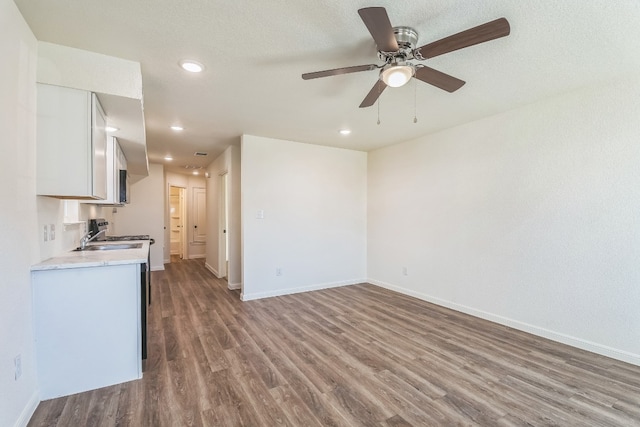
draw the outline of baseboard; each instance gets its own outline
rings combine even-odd
[[[39,393],[37,389],[32,395],[27,404],[24,408],[20,415],[20,417],[16,420],[15,427],[26,427],[31,418],[40,402]]]
[[[164,265],[160,266],[152,266],[150,270],[151,271],[163,271],[165,270]]]
[[[445,300],[398,286],[375,280],[369,279],[367,282],[377,286],[407,295],[441,306],[519,330],[554,341],[594,353],[635,365],[640,366],[640,355],[617,349],[593,342],[554,331],[501,316]]]
[[[242,283],[229,283],[228,285],[228,289],[231,290],[238,290],[242,288]]]
[[[215,275],[218,278],[220,278],[220,276],[217,270],[210,265],[209,263],[205,262],[205,268]]]
[[[202,255],[191,255],[190,254],[189,259],[201,259],[206,258],[206,255],[204,254],[200,254]]]
[[[301,287],[280,289],[267,292],[249,293],[250,294],[241,293],[241,300],[246,301],[279,296],[312,291],[331,288],[352,285],[366,282],[366,279],[359,279],[355,280],[351,280],[329,283],[315,284]]]

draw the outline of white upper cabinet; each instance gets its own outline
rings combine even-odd
[[[107,138],[105,128],[106,122],[104,113],[96,95],[88,91],[38,83],[37,88],[37,161],[36,194],[71,199],[107,199]]]
[[[96,94],[107,117],[108,124],[119,129],[109,136],[117,137],[121,149],[126,154],[127,170],[132,179],[126,182],[131,183],[148,176],[148,163],[143,108],[142,77],[140,63],[132,61],[60,45],[39,41],[38,47],[37,74],[36,78],[38,83],[87,91]]]

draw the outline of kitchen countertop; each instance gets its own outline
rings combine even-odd
[[[129,249],[86,251],[70,251],[58,256],[53,257],[31,266],[31,271],[36,271],[90,267],[95,267],[115,265],[147,263],[150,244],[149,240],[132,240],[125,243],[142,243],[142,247],[137,249]],[[91,242],[86,246],[99,245],[122,244],[122,241],[102,241],[98,242]]]

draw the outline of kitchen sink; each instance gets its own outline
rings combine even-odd
[[[80,248],[73,249],[75,251],[96,251],[111,250],[134,249],[138,249],[142,247],[142,243],[124,243],[122,244],[96,245],[87,245],[84,249]]]

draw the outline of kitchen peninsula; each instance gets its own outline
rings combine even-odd
[[[88,249],[99,245],[103,250],[71,251],[32,266],[32,277],[37,364],[40,381],[41,400],[50,399],[141,378],[142,374],[143,344],[146,337],[147,286],[142,278],[148,269],[149,240],[128,241],[137,248],[111,249],[124,247],[121,242],[93,242],[88,245]]]

